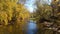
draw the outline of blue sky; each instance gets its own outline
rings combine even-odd
[[[25,5],[30,12],[34,12],[33,11],[35,7],[34,2],[35,4],[35,0],[26,0]],[[44,3],[44,2],[50,5],[51,1],[52,0],[42,0],[44,1],[40,0],[43,1],[40,3]]]
[[[25,4],[25,5],[30,12],[32,12],[34,8],[34,4],[35,0],[27,0]]]

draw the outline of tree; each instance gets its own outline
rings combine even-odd
[[[19,3],[18,0],[0,0],[0,25],[3,25],[1,29],[0,27],[1,32],[0,30],[0,33],[2,33],[2,30],[4,34],[13,34],[11,33],[15,34],[13,33],[18,34],[22,34],[24,32],[21,31],[25,26],[28,20],[29,20],[29,16],[30,16],[28,11],[23,4]],[[8,30],[8,31],[7,32],[7,30]]]
[[[40,19],[44,18],[48,20],[48,18],[49,20],[51,15],[52,17],[52,7],[49,5],[45,3],[46,4],[42,4],[40,1],[36,2],[37,9],[36,10],[36,15],[35,13],[37,21],[40,21]]]
[[[35,14],[36,17],[34,17],[38,20],[37,21],[40,31],[43,30],[43,31],[41,32],[45,31],[44,32],[46,33],[43,34],[48,34],[49,31],[49,29],[48,29],[44,31],[43,28],[44,30],[44,27],[47,25],[43,25],[46,23],[43,22],[47,22],[48,24],[48,22],[53,23],[53,25],[49,27],[46,28],[48,28],[52,27],[50,28],[54,27],[53,28],[57,27],[59,30],[60,26],[59,28],[60,24],[60,11],[59,13],[60,9],[59,11],[60,7],[60,0],[53,0],[51,3],[51,5],[45,4],[45,3],[40,5],[40,3],[38,2],[36,3],[37,7]],[[53,32],[51,29],[52,33],[56,34],[55,33],[58,31],[56,29],[56,32],[54,28]],[[48,32],[46,32],[47,30],[48,30]],[[55,27],[55,25],[56,25],[56,26]]]
[[[1,0],[0,6],[1,4],[0,9],[0,18],[1,17],[0,20],[0,21],[5,23],[5,25],[8,25],[8,21],[9,23],[11,21],[14,16],[16,18],[14,19],[20,20],[21,17],[24,21],[24,19],[30,16],[28,16],[29,14],[29,13],[27,9],[21,4],[17,3],[19,1],[17,0]],[[1,15],[3,15],[2,17]],[[6,15],[6,16],[5,17],[5,15]]]

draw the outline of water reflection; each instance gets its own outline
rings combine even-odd
[[[37,26],[35,22],[31,20],[28,22],[27,29],[27,34],[36,34],[37,32]]]

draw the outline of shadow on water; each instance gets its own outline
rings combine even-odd
[[[37,32],[37,27],[36,22],[35,22],[31,20],[30,20],[27,25],[27,29],[26,34],[36,34]]]

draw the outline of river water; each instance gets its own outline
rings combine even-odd
[[[26,34],[36,34],[37,32],[37,26],[35,21],[30,20],[27,25],[27,27]]]

